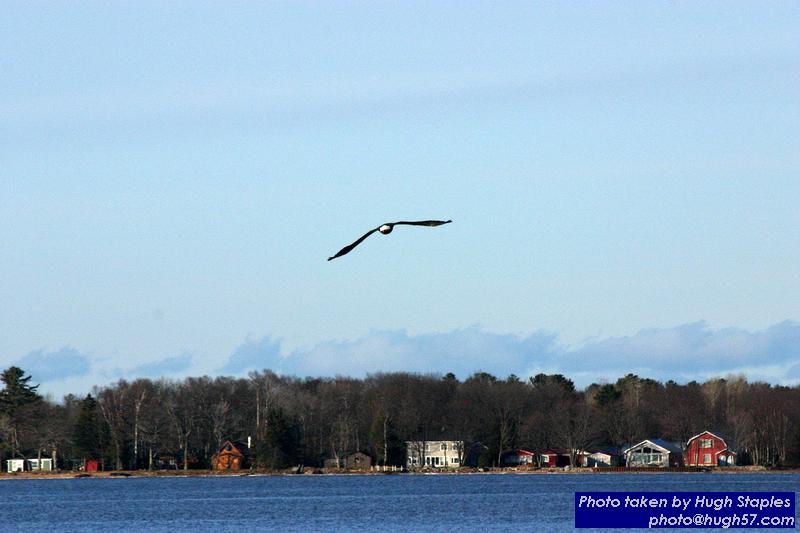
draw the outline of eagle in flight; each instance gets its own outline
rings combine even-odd
[[[333,256],[328,258],[328,261],[342,256],[348,253],[373,233],[377,231],[385,235],[391,233],[395,225],[404,225],[427,226],[431,227],[446,224],[452,222],[451,220],[442,221],[436,220],[427,220],[423,221],[401,221],[390,223],[385,223],[378,227],[371,230],[350,245],[346,246]]]

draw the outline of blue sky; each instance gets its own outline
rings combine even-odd
[[[704,3],[675,1],[574,3],[365,2],[4,4],[0,38],[0,366],[20,364],[54,394],[82,391],[119,377],[240,373],[253,366],[274,366],[303,376],[383,370],[528,372],[563,371],[586,381],[633,371],[663,379],[683,380],[737,372],[778,383],[800,382],[800,36],[800,6],[796,2]],[[326,258],[379,222],[418,218],[452,218],[455,223],[439,228],[400,228],[389,236],[374,235],[352,254],[328,263]],[[664,362],[701,353],[709,362],[704,368],[674,369]],[[576,362],[587,356],[610,362],[588,371]]]

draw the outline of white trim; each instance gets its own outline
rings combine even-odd
[[[737,452],[731,450],[726,447],[726,448],[723,449],[713,453],[717,456],[723,453],[726,453],[738,456]]]
[[[623,454],[626,455],[631,450],[637,447],[646,443],[650,443],[654,447],[659,449],[669,454],[676,453],[659,445],[655,443],[648,439],[646,439],[636,444],[631,446],[623,451]]]
[[[717,435],[710,431],[706,430],[690,438],[687,442],[687,449],[692,440],[693,440],[707,433],[721,440],[727,449],[727,444],[725,440],[725,439],[718,435]]]

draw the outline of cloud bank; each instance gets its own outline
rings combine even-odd
[[[280,339],[271,337],[247,338],[227,356],[204,356],[188,353],[121,368],[123,361],[86,355],[71,347],[50,351],[41,349],[2,364],[19,366],[43,387],[39,390],[59,395],[68,393],[85,394],[95,385],[103,385],[119,379],[222,375],[245,376],[249,370],[269,369],[282,374],[316,377],[342,375],[362,377],[370,373],[400,371],[444,374],[450,372],[463,379],[478,371],[489,372],[501,378],[513,373],[523,378],[540,372],[565,374],[582,387],[594,382],[613,381],[629,372],[658,380],[699,381],[741,373],[751,381],[757,380],[786,385],[800,384],[800,322],[786,321],[758,331],[735,328],[713,329],[702,321],[669,328],[655,328],[642,330],[632,335],[594,339],[576,347],[564,346],[552,332],[538,331],[528,335],[493,333],[476,326],[446,332],[410,334],[405,331],[375,331],[357,339],[324,341],[306,349],[284,350]]]
[[[719,376],[742,373],[752,380],[762,380],[778,384],[793,384],[800,381],[800,324],[788,320],[755,333],[736,328],[712,329],[703,321],[669,328],[643,330],[633,335],[593,340],[573,349],[560,345],[556,335],[542,330],[526,336],[493,333],[474,327],[447,332],[410,335],[404,331],[377,331],[355,340],[322,342],[310,349],[293,351],[281,357],[280,342],[267,337],[257,341],[249,340],[236,349],[221,371],[234,372],[268,368],[277,372],[302,376],[363,375],[376,372],[402,371],[444,373],[451,372],[463,378],[477,371],[486,371],[502,377],[512,373],[523,376],[544,372],[565,374],[584,385],[600,380],[613,380],[630,372],[655,379],[680,381],[703,380]]]
[[[166,375],[182,373],[187,371],[191,368],[193,358],[191,354],[187,353],[181,355],[143,364],[126,371],[121,370],[117,371],[122,375],[140,377],[158,377]]]
[[[38,382],[49,382],[62,380],[67,378],[84,376],[90,373],[91,362],[89,357],[70,347],[63,347],[58,350],[49,352],[42,349],[33,351],[16,361],[14,365],[23,369],[30,375],[35,375]]]
[[[282,360],[280,346],[280,340],[273,340],[267,336],[259,340],[253,340],[249,339],[235,349],[228,361],[219,371],[224,374],[228,373],[237,374],[247,370],[269,368],[277,368],[281,366]]]

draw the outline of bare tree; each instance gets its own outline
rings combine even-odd
[[[196,409],[189,384],[185,382],[174,384],[164,387],[167,393],[164,399],[164,406],[168,414],[176,436],[178,447],[182,452],[183,458],[182,465],[184,470],[188,470],[189,458],[189,439],[195,429],[197,417]]]
[[[116,385],[95,390],[98,405],[103,418],[110,429],[111,443],[113,447],[114,468],[117,470],[123,469],[123,450],[125,439],[125,411],[124,401],[129,385],[124,380],[120,380]]]
[[[210,415],[213,429],[212,429],[216,442],[216,449],[221,448],[223,437],[225,436],[230,416],[230,406],[229,402],[222,398],[212,406]]]

